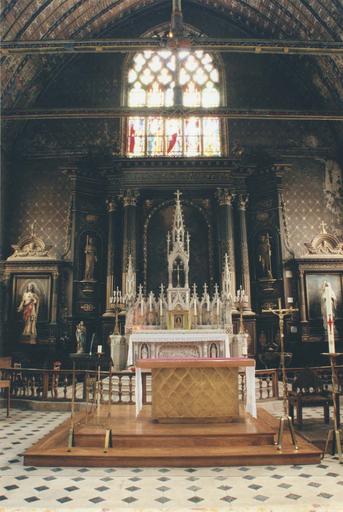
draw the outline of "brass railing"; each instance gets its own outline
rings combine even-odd
[[[0,368],[0,374],[11,380],[11,399],[18,399],[42,401],[67,402],[72,400],[72,382],[73,370],[55,370],[28,368]],[[112,383],[111,404],[133,404],[135,400],[135,373],[130,371],[112,372]],[[97,372],[90,370],[75,370],[75,402],[85,402],[94,400],[97,387]],[[256,370],[256,400],[278,399],[278,374],[276,369]],[[102,370],[100,374],[101,378],[99,388],[101,402],[110,402],[109,387],[110,372]],[[142,373],[143,379],[143,403],[151,403],[151,373]],[[240,399],[244,398],[246,392],[245,373],[241,372],[239,378],[239,389]]]

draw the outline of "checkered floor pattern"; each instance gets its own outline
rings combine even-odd
[[[23,451],[69,416],[65,413],[57,412],[25,411],[13,409],[11,417],[7,419],[3,408],[0,412],[0,511],[89,511],[118,512],[126,510],[149,511],[181,511],[192,510],[212,512],[216,511],[301,512],[343,512],[343,466],[338,463],[337,457],[327,455],[320,464],[313,466],[282,466],[187,468],[67,468],[59,467],[47,468],[25,467],[22,462]],[[304,415],[305,423],[322,414],[321,409],[306,409]],[[280,412],[281,402],[268,402],[266,408],[277,416]]]

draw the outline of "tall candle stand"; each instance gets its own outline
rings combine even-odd
[[[71,451],[71,449],[74,445],[74,438],[75,416],[75,405],[76,383],[76,376],[75,361],[73,361],[72,378],[72,390],[71,411],[70,427],[69,429],[67,447],[68,445],[68,451]]]
[[[246,307],[248,303],[248,297],[245,292],[242,286],[240,286],[240,287],[237,291],[236,295],[234,299],[234,303],[235,307],[238,311],[240,316],[239,327],[239,334],[244,334],[243,312]]]
[[[281,300],[279,297],[278,302],[278,308],[275,309],[271,308],[261,310],[264,313],[271,313],[277,316],[279,320],[280,342],[280,362],[282,374],[283,398],[283,413],[279,421],[279,426],[277,443],[277,449],[282,451],[282,442],[285,422],[288,425],[292,440],[295,450],[298,450],[295,434],[291,417],[289,416],[288,407],[288,392],[286,374],[285,358],[284,335],[284,317],[290,315],[299,310],[291,307],[282,309],[281,304]]]
[[[114,311],[115,316],[114,335],[119,335],[120,333],[119,320],[119,316],[125,307],[125,302],[124,297],[118,287],[117,286],[117,290],[113,290],[113,294],[110,298],[110,303],[111,307]]]
[[[239,350],[239,354],[245,357],[248,356],[248,334],[244,333],[243,311],[247,308],[248,302],[248,296],[241,285],[236,294],[234,298],[234,307],[238,310],[239,314],[239,329],[238,338],[240,346]]]
[[[96,394],[97,392],[96,401],[96,408],[98,418],[100,416],[101,404],[101,385],[102,387],[101,378],[101,361],[103,354],[101,345],[99,345],[97,351],[97,377]]]
[[[334,427],[329,429],[325,445],[324,452],[324,456],[328,451],[330,440],[332,440],[332,456],[337,452],[340,465],[343,463],[342,450],[341,439],[341,435],[338,417],[337,403],[336,401],[338,396],[338,383],[336,363],[336,359],[341,356],[343,356],[343,353],[322,353],[322,355],[329,357],[330,361],[331,370],[332,376],[332,400],[333,406],[332,413],[333,417],[332,426]]]

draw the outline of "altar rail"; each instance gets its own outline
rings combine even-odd
[[[11,380],[11,399],[62,402],[70,402],[72,398],[72,390],[73,370],[55,370],[28,368],[0,368],[0,375]],[[113,404],[133,404],[135,400],[135,373],[130,371],[112,372],[112,385],[111,400]],[[256,370],[256,400],[275,399],[279,398],[278,387],[278,373],[276,369]],[[97,381],[97,372],[90,370],[75,370],[75,402],[82,402],[93,401],[95,397]],[[108,371],[101,371],[100,392],[101,401],[108,404],[110,391],[109,392],[110,380]],[[143,373],[143,404],[151,403],[151,372]],[[245,372],[241,372],[239,378],[239,390],[241,400],[245,395]]]

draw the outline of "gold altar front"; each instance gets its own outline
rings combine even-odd
[[[255,365],[253,360],[237,358],[228,359],[154,359],[137,361],[136,365],[141,368],[152,368],[152,419],[162,422],[188,422],[231,421],[239,418],[238,381],[238,372],[240,367]]]

